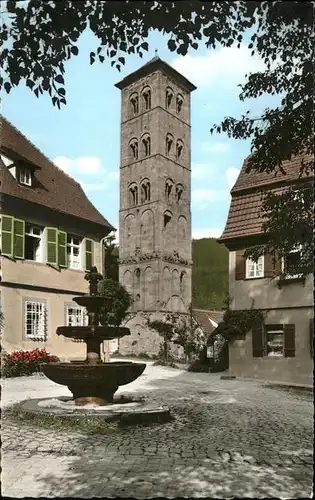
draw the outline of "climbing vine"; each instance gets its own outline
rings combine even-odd
[[[264,319],[262,312],[257,310],[252,309],[242,310],[235,310],[227,309],[224,314],[220,329],[220,334],[228,340],[234,340],[243,336],[252,329],[255,324],[259,323],[263,323]]]

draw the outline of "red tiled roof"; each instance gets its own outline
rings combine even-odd
[[[111,225],[92,204],[85,194],[79,183],[60,169],[34,146],[29,140],[6,119],[0,115],[0,149],[3,150],[4,154],[10,157],[9,151],[12,151],[12,155],[20,157],[22,161],[28,162],[38,167],[35,171],[34,175],[35,179],[34,184],[31,188],[20,184],[16,180],[10,173],[7,167],[0,160],[0,192],[7,195],[45,206],[57,211],[64,213],[101,225],[109,230],[114,229]]]
[[[231,191],[232,198],[225,228],[219,240],[222,242],[248,236],[256,235],[262,233],[262,224],[264,220],[261,214],[261,210],[263,201],[263,194],[269,191],[279,194],[287,188],[288,183],[294,184],[294,181],[301,182],[299,178],[302,159],[306,161],[313,159],[311,155],[301,155],[283,163],[283,167],[286,172],[286,176],[279,171],[276,177],[274,172],[269,173],[252,171],[248,173],[245,172],[247,164],[248,158],[245,158],[241,171],[237,180]],[[301,177],[302,181],[313,176],[313,173],[308,176],[304,174]]]
[[[224,311],[215,311],[199,309],[193,309],[192,312],[194,318],[197,322],[201,328],[207,335],[211,335],[214,331],[216,327],[211,323],[210,319],[218,324],[223,321]]]

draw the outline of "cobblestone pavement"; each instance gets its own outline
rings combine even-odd
[[[141,379],[120,389],[119,393],[135,392],[169,405],[175,418],[167,424],[124,429],[111,435],[86,435],[81,432],[57,432],[14,423],[4,418],[2,422],[2,494],[11,497],[65,497],[79,498],[102,497],[195,497],[206,496],[214,498],[244,497],[259,498],[311,498],[313,470],[313,400],[311,394],[263,387],[260,382],[233,380],[220,380],[220,374],[197,374],[169,368],[154,367],[149,363]],[[67,389],[39,376],[3,380],[2,407],[28,398],[51,397],[70,394]]]

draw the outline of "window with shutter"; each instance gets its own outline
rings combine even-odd
[[[264,327],[263,323],[258,322],[252,326],[252,339],[253,357],[263,357],[264,353]]]
[[[25,251],[24,253],[25,245],[25,224],[24,220],[14,219],[14,237],[13,254],[15,258],[20,259],[24,259]]]
[[[1,216],[1,254],[6,256],[13,257],[13,228],[14,224],[13,223],[14,219],[12,216],[2,215]]]
[[[58,265],[61,267],[67,267],[67,235],[66,233],[62,231],[58,231]]]
[[[85,268],[86,270],[90,270],[93,265],[93,240],[86,238],[85,241]]]
[[[295,325],[293,324],[287,324],[285,325],[284,326],[284,353],[285,357],[295,357]]]
[[[57,228],[52,228],[48,227],[46,232],[47,236],[47,263],[53,265],[57,265],[58,261],[58,232]]]
[[[278,276],[281,272],[281,260],[274,251],[271,253],[265,253],[265,269],[264,276],[267,277],[272,278]]]
[[[244,280],[245,278],[245,274],[246,260],[244,256],[244,251],[242,250],[237,250],[236,253],[235,275],[235,280]]]
[[[284,329],[282,324],[269,324],[265,326],[265,354],[269,357],[283,357],[284,353]]]

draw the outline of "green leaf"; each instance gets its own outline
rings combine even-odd
[[[167,44],[170,51],[175,51],[176,49],[176,45],[175,41],[171,39],[172,40],[169,40]]]
[[[62,75],[60,74],[61,75],[57,75],[55,78],[55,80],[57,83],[64,84],[64,79]]]
[[[72,54],[76,56],[78,55],[79,51],[78,47],[74,46],[72,46],[71,49]]]

